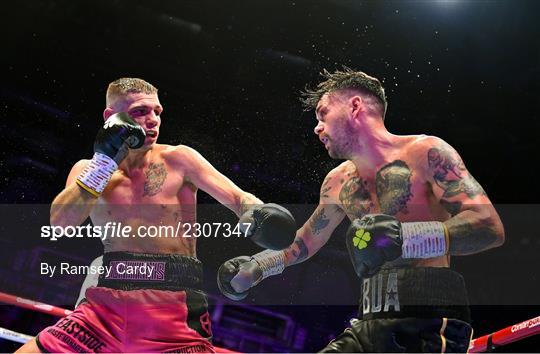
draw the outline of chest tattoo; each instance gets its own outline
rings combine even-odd
[[[163,163],[150,163],[150,164],[145,172],[146,179],[145,179],[143,196],[153,196],[160,192],[167,175],[166,169]]]
[[[360,217],[370,212],[374,205],[371,199],[367,183],[362,177],[352,177],[344,183],[339,194],[339,198],[347,214],[351,215],[355,217]]]
[[[407,213],[407,202],[412,198],[411,185],[411,178],[412,172],[406,163],[400,160],[396,160],[384,166],[377,172],[376,179],[376,192],[379,203],[380,204],[381,212],[391,215],[395,215],[399,212]]]

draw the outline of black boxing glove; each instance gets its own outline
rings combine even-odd
[[[360,278],[370,277],[376,274],[384,263],[394,260],[399,257],[408,258],[431,258],[445,255],[448,251],[448,232],[444,223],[436,221],[420,222],[411,222],[401,223],[393,216],[382,214],[370,214],[353,221],[348,230],[346,236],[347,247],[356,272]]]
[[[283,251],[266,250],[250,257],[244,256],[237,257],[225,262],[219,269],[217,279],[219,290],[228,298],[236,301],[244,299],[248,295],[249,289],[260,283],[264,279],[273,275],[281,274],[285,267],[285,255]]]
[[[121,112],[110,116],[105,122],[102,128],[99,130],[94,143],[94,156],[76,180],[77,184],[94,196],[98,197],[104,189],[116,169],[121,162],[128,154],[128,149],[136,149],[142,147],[146,136],[143,128],[138,124],[125,112]]]
[[[105,155],[111,158],[118,164],[126,157],[129,149],[137,149],[143,146],[146,135],[143,128],[130,117],[128,113],[121,112],[110,116],[105,122],[104,126],[99,130],[94,143],[94,151]]]
[[[240,268],[245,264],[249,265],[252,257],[246,256],[240,256],[227,261],[221,265],[218,271],[217,280],[218,286],[223,295],[227,297],[232,300],[238,301],[244,299],[248,295],[249,289],[253,284],[255,282],[251,282],[251,284],[242,284],[242,287],[244,287],[247,289],[243,291],[238,291],[232,286],[231,282],[240,272]]]
[[[274,250],[281,250],[291,245],[296,235],[297,228],[295,220],[291,213],[285,208],[276,204],[270,203],[268,204],[256,205],[241,216],[239,221],[240,229],[244,232],[245,236],[250,238],[256,244],[264,248]]]
[[[372,214],[353,221],[347,231],[346,236],[347,247],[357,275],[361,278],[371,277],[377,273],[382,265],[387,261],[391,261],[401,256],[403,241],[401,235],[401,223],[395,218],[389,215],[379,214]]]

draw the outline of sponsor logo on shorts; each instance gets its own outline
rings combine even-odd
[[[363,281],[362,294],[362,309],[364,315],[371,313],[387,312],[391,310],[398,312],[400,311],[399,295],[398,290],[398,281],[397,272],[390,272],[386,274],[380,273],[370,278],[365,278]]]
[[[105,277],[105,279],[118,280],[133,280],[156,281],[161,281],[165,280],[165,262],[143,261],[112,261],[108,264],[111,268],[110,274]]]
[[[210,317],[208,312],[205,312],[204,314],[200,316],[200,321],[202,329],[210,336],[212,335],[211,328],[211,322]]]
[[[84,326],[72,319],[64,318],[55,324],[53,328],[49,328],[47,332],[67,344],[77,352],[102,352],[105,346],[105,343],[97,338],[97,336]],[[54,329],[54,327],[55,327],[61,330]]]
[[[182,348],[169,351],[165,351],[164,353],[213,353],[214,351],[210,345],[194,345],[196,346],[192,346],[184,347]]]

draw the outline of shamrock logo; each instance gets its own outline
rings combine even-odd
[[[359,229],[355,232],[355,236],[354,236],[352,241],[353,241],[354,246],[361,250],[362,249],[366,248],[368,243],[371,239],[371,236],[369,232],[367,232],[363,229]]]

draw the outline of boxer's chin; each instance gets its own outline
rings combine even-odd
[[[331,147],[328,151],[330,158],[335,159],[345,159],[347,158],[342,155],[344,154],[338,153],[340,152],[332,148]]]
[[[151,139],[153,140],[145,140],[144,144],[140,149],[140,150],[145,151],[152,149],[156,143],[156,139]]]

